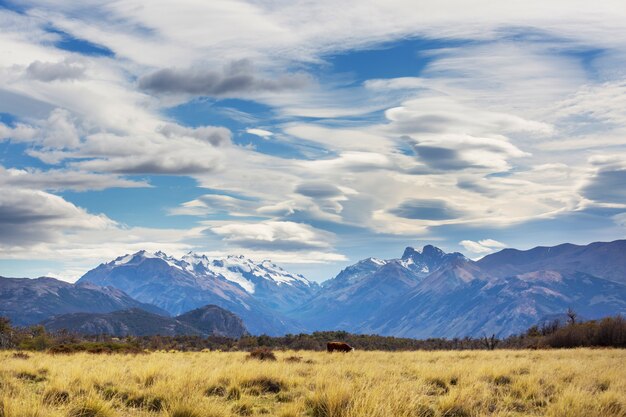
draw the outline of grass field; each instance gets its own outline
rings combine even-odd
[[[243,352],[155,353],[140,355],[96,355],[92,354],[54,355],[30,352],[27,358],[13,352],[0,352],[0,417],[60,416],[75,417],[138,416],[211,417],[244,415],[261,416],[363,417],[422,416],[460,417],[471,416],[552,416],[583,417],[626,416],[626,351],[577,349],[545,351],[465,351],[443,352],[354,352],[345,354],[314,352],[278,352],[275,362],[247,359]]]

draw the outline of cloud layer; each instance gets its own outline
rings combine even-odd
[[[18,12],[8,7],[0,9],[0,138],[5,153],[0,161],[0,242],[5,258],[36,252],[39,257],[77,259],[83,250],[110,242],[122,252],[146,242],[175,250],[189,249],[241,252],[296,263],[342,262],[349,257],[375,255],[375,241],[404,246],[407,240],[442,239],[449,249],[461,248],[481,256],[515,242],[499,233],[541,220],[556,222],[576,213],[588,213],[609,238],[618,236],[626,201],[621,185],[626,181],[626,94],[626,13],[619,2],[591,3],[577,0],[515,3],[472,2],[348,1],[341,13],[331,1],[305,2],[189,1],[175,4],[165,1],[87,2],[27,0]],[[81,192],[96,200],[109,190],[142,187],[161,191],[160,221],[153,217],[144,224],[123,224],[112,215],[72,203],[68,192]],[[193,193],[179,191],[188,176],[194,181]],[[152,213],[154,201],[132,209]],[[182,225],[175,229],[161,226],[174,218]]]

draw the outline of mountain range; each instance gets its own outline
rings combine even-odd
[[[0,315],[7,315],[17,324],[30,324],[48,319],[54,315],[83,312],[101,314],[90,318],[79,315],[63,319],[64,325],[73,328],[94,327],[95,319],[111,324],[107,331],[115,330],[120,314],[114,310],[127,310],[122,316],[126,321],[141,308],[161,318],[161,329],[173,329],[175,333],[188,334],[187,322],[180,320],[180,315],[209,304],[228,310],[240,317],[250,333],[276,335],[290,333],[340,329],[352,332],[422,338],[477,336],[495,334],[501,337],[516,333],[572,308],[582,317],[590,319],[626,313],[626,239],[607,243],[599,242],[584,246],[565,244],[553,247],[539,247],[529,250],[505,249],[476,261],[469,259],[460,253],[447,253],[429,244],[420,249],[406,248],[401,257],[393,259],[366,258],[344,269],[336,276],[319,285],[299,275],[290,273],[268,261],[256,263],[242,256],[213,258],[191,253],[178,259],[159,252],[153,254],[143,251],[119,257],[88,272],[74,285],[47,278],[32,280],[0,279]],[[80,297],[93,301],[81,303]],[[141,329],[131,329],[138,335]],[[178,316],[172,319],[163,315]]]

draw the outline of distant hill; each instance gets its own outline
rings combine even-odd
[[[56,315],[79,312],[107,313],[113,311],[134,308],[139,308],[155,314],[167,315],[167,312],[155,306],[137,301],[119,289],[111,287],[102,287],[88,283],[75,285],[52,278],[43,277],[35,279],[19,278],[8,278],[0,277],[0,316],[8,317],[15,325],[23,326],[35,324]]]
[[[174,318],[166,317],[148,312],[137,308],[106,313],[72,313],[53,317],[40,323],[50,331],[67,330],[73,332],[90,335],[105,334],[119,337],[160,335],[164,336],[195,335],[204,337],[211,336],[221,336],[233,338],[238,338],[248,333],[241,319],[232,313],[213,305],[208,305]]]

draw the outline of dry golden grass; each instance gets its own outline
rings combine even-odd
[[[240,352],[163,353],[159,352],[142,355],[51,355],[36,352],[26,359],[15,357],[12,352],[0,352],[0,417],[76,417],[153,416],[183,417],[266,416],[289,417],[395,417],[534,416],[593,417],[626,416],[626,351],[577,349],[565,351],[542,351],[380,352],[354,352],[346,354],[330,354],[319,352],[278,352],[276,361],[257,361]]]

